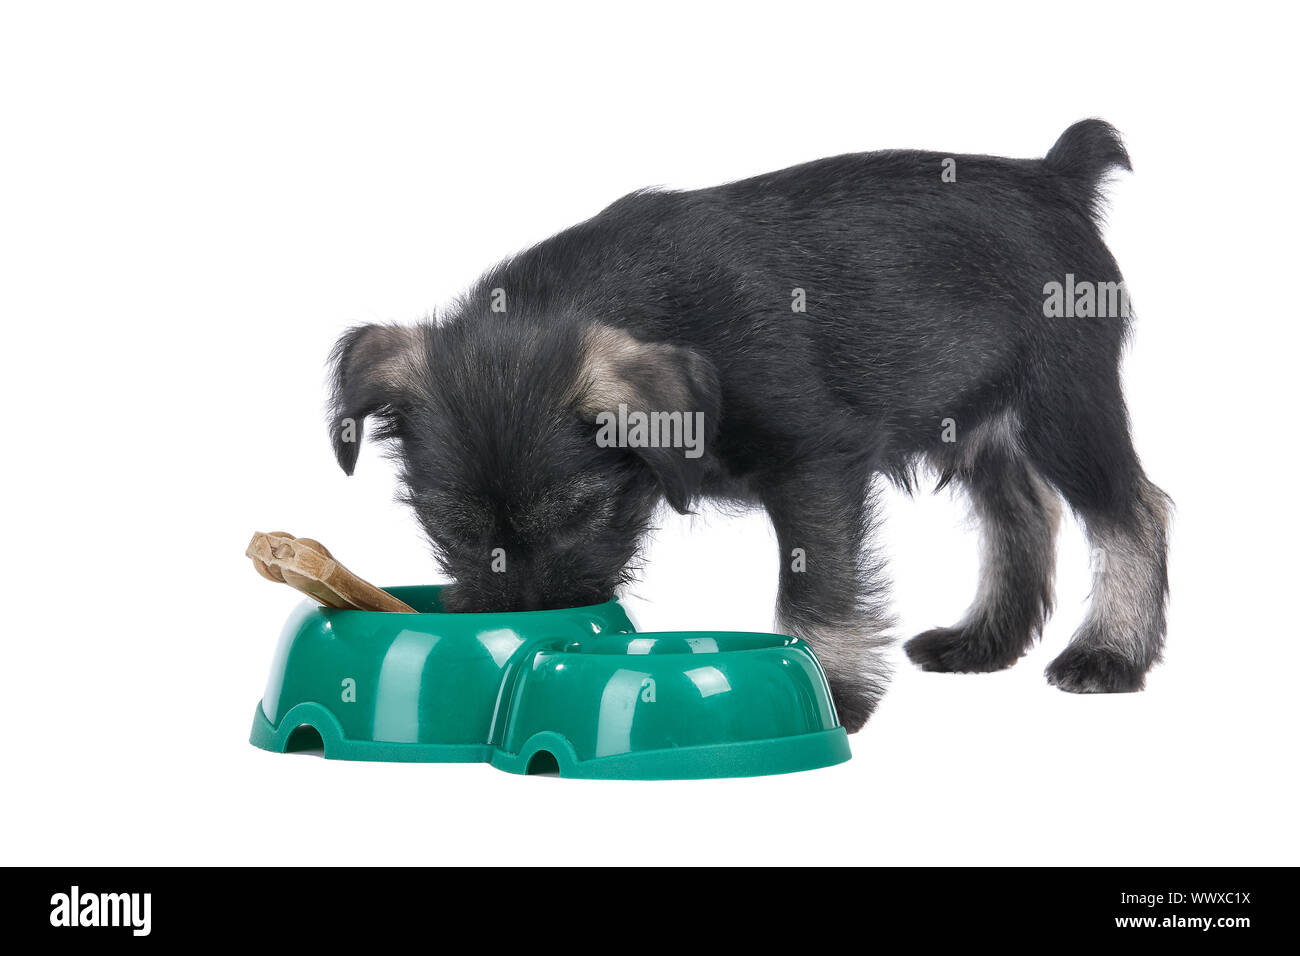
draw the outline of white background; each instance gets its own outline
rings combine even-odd
[[[423,863],[1296,864],[1296,788],[1295,225],[1294,32],[1272,5],[1148,12],[1137,4],[909,6],[656,3],[644,7],[462,4],[7,4],[0,19],[0,255],[4,364],[3,730],[0,847],[5,862],[53,864]],[[359,321],[415,319],[449,300],[487,265],[645,185],[704,186],[840,152],[899,146],[1040,157],[1070,122],[1097,114],[1124,132],[1137,170],[1114,184],[1108,234],[1139,313],[1125,374],[1138,447],[1149,473],[1176,501],[1168,656],[1141,695],[1078,698],[1047,687],[1041,672],[1080,621],[1088,587],[1086,547],[1072,522],[1061,534],[1058,609],[1040,646],[1011,671],[983,677],[920,674],[901,657],[892,691],[839,768],[771,778],[669,783],[615,783],[515,777],[481,765],[362,764],[263,754],[245,741],[281,623],[298,597],[257,577],[241,552],[254,529],[318,536],[363,575],[384,584],[430,581],[433,567],[380,450],[367,444],[353,480],[334,465],[324,426],[324,358],[340,330]],[[770,627],[778,556],[765,518],[666,518],[631,602],[644,629]],[[891,557],[901,637],[956,619],[974,593],[977,548],[960,499],[889,495],[884,543]]]

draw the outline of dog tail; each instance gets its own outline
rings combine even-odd
[[[1107,122],[1095,118],[1079,121],[1068,128],[1047,153],[1043,165],[1053,175],[1069,199],[1083,209],[1092,220],[1097,220],[1101,214],[1104,186],[1111,169],[1133,170],[1131,161],[1118,131]]]

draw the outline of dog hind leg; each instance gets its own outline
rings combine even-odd
[[[1083,513],[1084,526],[1092,550],[1094,579],[1090,606],[1084,621],[1067,647],[1047,668],[1046,676],[1057,688],[1076,693],[1103,693],[1142,690],[1147,672],[1161,658],[1166,631],[1168,498],[1141,473],[1133,481],[1132,495],[1120,511]]]
[[[1027,451],[1046,479],[1056,486],[1081,519],[1093,554],[1093,589],[1086,617],[1066,649],[1046,669],[1048,681],[1063,690],[1079,693],[1128,692],[1142,689],[1147,671],[1161,658],[1165,638],[1168,585],[1167,556],[1170,503],[1168,497],[1145,476],[1132,445],[1117,373],[1083,387],[1055,390],[1034,408],[1025,433]]]
[[[952,627],[938,628],[919,634],[904,645],[909,658],[924,670],[946,672],[989,672],[1012,666],[1028,649],[1039,635],[1052,606],[1056,549],[1055,538],[1060,516],[1059,498],[1018,451],[1015,433],[1004,420],[997,428],[984,430],[978,451],[955,470],[955,477],[969,492],[980,529],[981,545],[980,579],[976,598],[962,620]]]

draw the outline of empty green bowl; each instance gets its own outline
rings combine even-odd
[[[847,736],[837,721],[824,675],[808,645],[783,635],[724,632],[638,633],[618,602],[560,610],[483,614],[442,613],[436,586],[387,589],[422,613],[408,614],[333,610],[304,601],[287,621],[249,739],[256,747],[277,752],[320,747],[329,759],[446,762],[485,761],[513,773],[556,771],[562,776],[655,779],[759,775],[827,766],[850,758]]]

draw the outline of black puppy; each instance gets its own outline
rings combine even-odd
[[[362,326],[345,334],[334,351],[333,441],[343,469],[355,468],[363,418],[375,416],[381,438],[394,440],[407,496],[452,583],[445,596],[452,611],[528,609],[603,602],[623,583],[660,501],[684,512],[701,496],[762,505],[772,519],[782,552],[777,627],[809,640],[824,664],[843,725],[861,728],[888,682],[885,583],[868,546],[873,526],[873,480],[882,475],[909,488],[921,463],[967,488],[981,522],[984,557],[977,597],[962,622],[912,638],[905,650],[923,669],[985,672],[1011,666],[1033,643],[1051,606],[1059,493],[1082,519],[1096,555],[1092,607],[1066,650],[1047,669],[1050,682],[1074,692],[1137,691],[1162,650],[1166,599],[1166,497],[1145,477],[1131,443],[1118,369],[1128,312],[1121,275],[1098,230],[1099,187],[1110,168],[1132,168],[1115,129],[1099,120],[1072,125],[1041,161],[896,150],[839,156],[703,191],[642,191],[491,269],[439,324]]]

